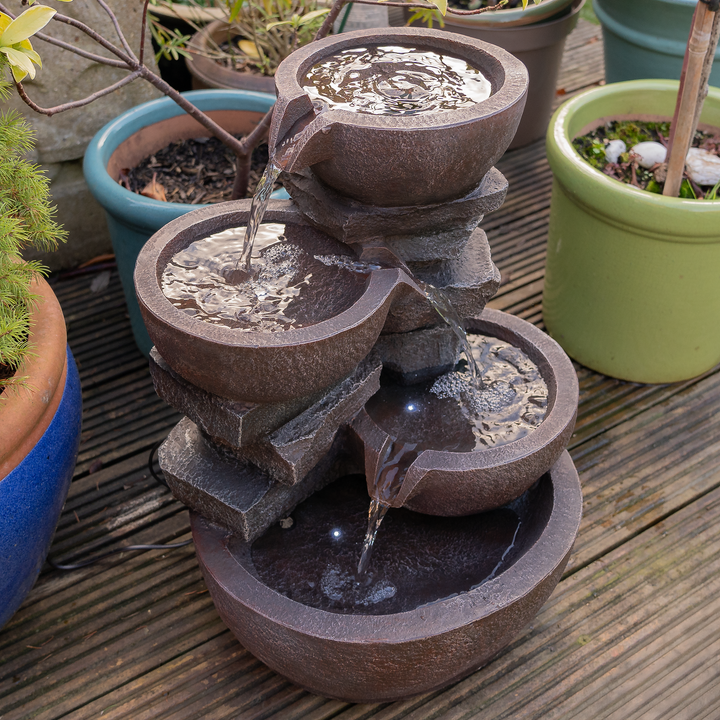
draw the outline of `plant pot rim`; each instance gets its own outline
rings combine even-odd
[[[208,42],[207,38],[219,32],[232,26],[224,20],[214,20],[193,35],[188,46],[191,56],[185,58],[185,64],[192,75],[202,83],[211,87],[229,89],[265,92],[275,94],[274,75],[266,75],[254,69],[235,70],[221,66],[214,60],[202,54]]]
[[[163,97],[136,106],[124,112],[104,126],[93,138],[86,151],[83,163],[83,170],[93,193],[109,213],[118,217],[152,213],[161,218],[163,225],[188,212],[188,204],[160,201],[134,193],[119,185],[108,173],[106,169],[111,156],[118,146],[145,127],[161,121],[187,114],[171,98]],[[203,111],[231,110],[266,113],[275,102],[275,97],[267,93],[239,90],[210,89],[184,92],[183,96]],[[209,204],[196,204],[193,208],[209,207]]]
[[[559,13],[575,0],[546,0],[536,5],[531,0],[526,9],[519,8],[503,9],[488,12],[472,16],[459,16],[447,15],[444,19],[446,23],[469,27],[481,27],[489,29],[494,28],[500,29],[518,27],[553,19],[553,16]]]
[[[673,242],[717,242],[720,235],[718,228],[718,213],[720,209],[720,200],[710,201],[667,197],[645,191],[611,178],[588,164],[573,147],[569,128],[576,114],[589,106],[602,104],[605,98],[623,98],[637,102],[640,93],[656,93],[668,95],[670,112],[666,117],[671,118],[679,85],[678,81],[649,79],[621,82],[590,89],[568,100],[560,106],[551,119],[546,138],[548,160],[556,180],[560,182],[568,175],[573,181],[565,186],[566,190],[591,213],[608,216],[610,208],[614,214],[612,218],[618,225],[631,226]],[[705,107],[704,116],[710,103],[716,107],[720,117],[720,89],[710,87]],[[594,119],[610,119],[623,113],[599,114]],[[637,117],[643,113],[626,113]],[[688,218],[688,213],[692,213],[692,223]],[[668,227],[668,217],[673,221]]]
[[[33,355],[27,358],[15,376],[28,376],[28,388],[8,389],[0,396],[0,426],[3,430],[0,440],[0,480],[11,472],[42,436],[52,420],[62,397],[67,369],[67,340],[65,320],[58,302],[49,284],[39,276],[32,281],[31,291],[39,297],[37,306],[31,310],[31,325],[29,341]]]

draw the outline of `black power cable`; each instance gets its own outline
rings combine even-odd
[[[64,563],[59,563],[48,557],[47,562],[53,569],[67,571],[79,569],[95,563],[108,557],[114,554],[134,551],[155,550],[163,550],[174,549],[184,547],[192,543],[192,539],[172,544],[145,544],[124,546],[78,562]],[[168,486],[163,476],[157,474],[154,468],[154,458],[155,454],[164,440],[164,438],[154,444],[150,451],[148,461],[148,467],[151,474],[156,481],[167,488]]]

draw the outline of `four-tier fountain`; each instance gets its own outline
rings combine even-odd
[[[309,44],[289,57],[275,74],[278,97],[270,137],[275,169],[294,200],[269,202],[263,219],[245,200],[200,209],[167,225],[149,241],[139,257],[134,282],[152,342],[151,369],[158,394],[186,415],[160,449],[159,460],[173,494],[189,507],[198,560],[219,613],[242,644],[276,671],[316,693],[356,702],[389,701],[440,688],[486,664],[532,619],[560,579],[579,526],[582,501],[577,474],[565,449],[576,421],[578,386],[573,366],[558,345],[533,325],[485,306],[501,281],[479,221],[503,203],[508,183],[493,166],[510,143],[523,110],[528,77],[524,65],[499,48],[461,36],[418,28],[352,32]],[[253,244],[246,237],[247,224],[259,226]]]

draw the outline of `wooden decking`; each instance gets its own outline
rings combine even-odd
[[[447,690],[394,704],[356,706],[311,695],[279,677],[242,648],[220,621],[201,579],[192,548],[136,553],[119,565],[116,558],[72,573],[45,569],[30,596],[0,636],[0,719],[102,719],[355,720],[501,719],[715,720],[720,717],[720,375],[716,370],[693,381],[670,386],[644,386],[616,381],[578,367],[581,391],[580,417],[570,450],[580,472],[585,498],[585,515],[572,559],[562,582],[531,626],[493,663]],[[50,555],[59,561],[132,543],[164,543],[189,538],[187,511],[148,475],[148,450],[177,422],[177,414],[155,397],[145,361],[134,347],[116,274],[105,292],[91,293],[92,274],[57,280],[55,287],[67,316],[70,344],[79,363],[84,392],[83,439],[76,474]],[[551,177],[541,142],[505,157],[499,165],[510,181],[511,192],[503,208],[485,219],[495,261],[503,273],[503,287],[492,305],[539,324]],[[598,28],[583,21],[568,42],[559,98],[603,79],[602,47]]]

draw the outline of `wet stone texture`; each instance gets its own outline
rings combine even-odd
[[[375,347],[382,358],[384,369],[392,374],[395,380],[403,385],[413,384],[427,380],[449,371],[455,366],[460,348],[459,341],[453,330],[446,326],[439,326],[405,333],[393,333],[381,335]]]
[[[442,259],[456,259],[460,257],[473,231],[484,215],[502,206],[507,190],[507,181],[496,168],[491,168],[478,187],[463,198],[440,204],[402,207],[373,207],[343,196],[318,181],[309,168],[297,173],[283,173],[281,179],[306,220],[312,225],[360,251],[364,246],[376,244],[378,240],[405,262],[421,262]]]
[[[431,284],[444,293],[461,317],[479,317],[488,301],[496,294],[500,283],[500,273],[492,261],[486,234],[479,228],[474,231],[458,259],[423,263],[408,263],[408,267],[419,279]],[[409,289],[397,295],[390,309],[382,333],[404,333],[423,328],[444,325],[443,321],[427,300],[416,292]]]
[[[150,369],[156,393],[167,403],[187,416],[208,435],[231,447],[243,447],[273,432],[318,401],[328,391],[324,390],[312,395],[277,403],[258,403],[228,400],[202,389],[183,379],[168,366],[154,347],[150,354]]]
[[[348,450],[352,445],[344,432],[337,433],[329,451],[318,465],[300,482],[290,486],[273,481],[270,477],[250,464],[242,462],[229,453],[211,445],[189,419],[184,418],[173,430],[160,448],[158,455],[159,462],[172,493],[181,502],[204,517],[243,537],[247,542],[256,539],[272,524],[285,517],[303,500],[335,479],[346,474],[361,471]]]
[[[369,357],[362,361],[350,376],[336,385],[313,405],[266,438],[245,448],[233,451],[238,458],[252,463],[260,468],[276,481],[293,486],[304,478],[329,450],[339,427],[350,420],[379,389],[382,364],[377,353],[373,352]]]

